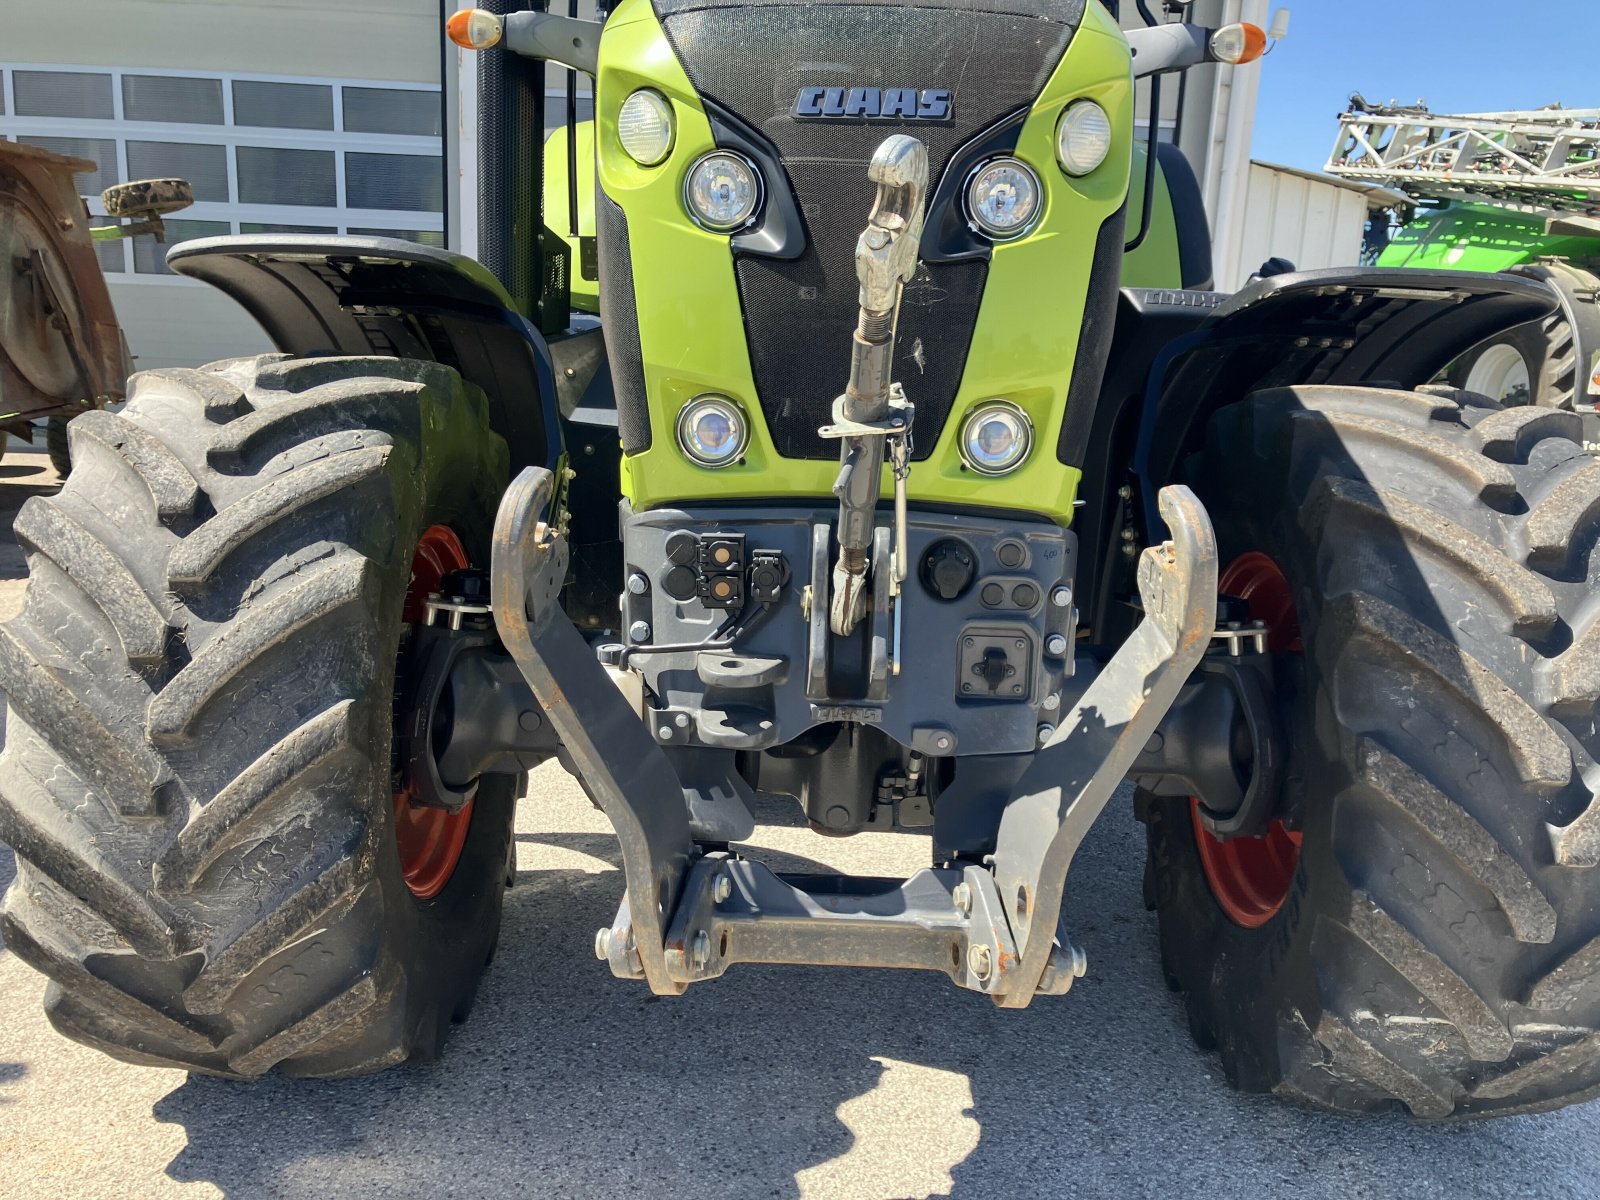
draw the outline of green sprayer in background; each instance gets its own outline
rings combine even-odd
[[[1600,109],[1573,110],[1560,107],[1456,116],[1436,114],[1421,106],[1374,106],[1357,96],[1340,120],[1340,136],[1326,170],[1332,174],[1401,189],[1416,202],[1375,263],[1384,266],[1488,272],[1509,271],[1547,283],[1559,294],[1559,309],[1542,320],[1505,333],[1464,355],[1448,372],[1451,383],[1511,404],[1535,404],[1593,413],[1600,402]]]

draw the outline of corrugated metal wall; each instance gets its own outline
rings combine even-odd
[[[1217,261],[1218,290],[1237,290],[1264,261],[1275,256],[1288,259],[1301,269],[1356,265],[1359,261],[1368,207],[1366,196],[1337,183],[1320,181],[1266,164],[1252,162],[1246,194],[1246,208],[1238,251],[1227,261]]]

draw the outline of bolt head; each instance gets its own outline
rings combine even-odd
[[[1087,961],[1086,954],[1083,949],[1074,944],[1070,946],[1072,974],[1074,978],[1083,978],[1087,970]]]
[[[689,714],[680,712],[674,715],[673,722],[676,727],[680,729],[687,729],[690,723]]]
[[[720,904],[725,902],[731,897],[733,886],[731,878],[725,873],[720,873],[716,878],[713,885],[713,898],[715,903]]]
[[[627,582],[627,588],[630,593],[636,596],[642,596],[648,593],[650,585],[647,577],[639,572],[634,572],[629,575]]]
[[[1038,745],[1042,746],[1046,744],[1055,731],[1055,726],[1048,723],[1042,723],[1038,726],[1037,733],[1037,739]]]
[[[691,958],[694,967],[699,968],[704,967],[709,960],[711,943],[709,932],[701,930],[696,933],[692,943]]]
[[[1053,589],[1050,595],[1051,604],[1056,607],[1066,607],[1071,604],[1072,592],[1069,587],[1062,585]]]
[[[1063,657],[1068,649],[1068,642],[1064,635],[1057,633],[1047,636],[1045,643],[1045,649],[1048,654],[1054,657]]]
[[[603,961],[608,960],[610,951],[612,932],[611,927],[602,927],[596,931],[594,943],[594,951],[597,959]]]
[[[968,956],[968,966],[970,971],[980,982],[988,979],[992,971],[992,954],[990,948],[987,944],[978,943],[970,946]]]
[[[663,724],[658,728],[657,732],[659,740],[668,741],[674,737],[674,731],[670,725]]]
[[[629,636],[631,641],[637,644],[650,641],[652,630],[648,622],[640,620],[632,623],[629,628]]]
[[[956,910],[963,916],[969,915],[972,907],[972,892],[969,884],[962,882],[955,885],[952,891],[952,902]]]

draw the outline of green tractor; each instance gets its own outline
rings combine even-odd
[[[670,997],[750,962],[925,969],[1009,1009],[1061,1002],[1089,964],[1060,915],[1074,852],[1121,782],[1135,782],[1166,977],[1236,1086],[1334,1110],[1437,1118],[1548,1109],[1600,1090],[1600,613],[1600,478],[1569,412],[1500,404],[1427,382],[1468,348],[1553,310],[1543,285],[1506,276],[1382,269],[1274,275],[1230,297],[1209,291],[1194,183],[1168,153],[1135,158],[1135,80],[1262,53],[1259,28],[1157,24],[1125,34],[1105,5],[1085,0],[858,2],[624,0],[597,23],[536,11],[468,10],[449,29],[480,61],[483,264],[403,241],[286,235],[208,239],[174,247],[169,261],[249,309],[281,352],[137,376],[126,412],[77,419],[71,480],[17,518],[33,572],[23,613],[0,631],[0,677],[11,703],[0,775],[0,834],[19,858],[0,922],[7,948],[51,977],[45,1007],[59,1031],[123,1059],[225,1076],[347,1076],[436,1055],[493,953],[527,768],[557,756],[616,828],[627,889],[594,949],[614,975]],[[789,797],[820,834],[924,830],[930,864],[907,880],[782,874],[746,850],[758,797]],[[567,133],[567,229],[547,229],[540,139],[547,61],[595,77],[596,123]],[[587,248],[569,233],[593,145],[595,315],[571,307]]]

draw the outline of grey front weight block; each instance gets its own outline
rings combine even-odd
[[[682,787],[668,759],[558,604],[567,564],[566,542],[545,517],[555,489],[550,472],[531,466],[518,477],[502,500],[494,534],[491,592],[498,631],[562,741],[587,791],[614,824],[623,858],[627,892],[611,927],[600,931],[595,948],[617,976],[645,979],[656,994],[678,994],[691,982],[719,977],[735,961],[940,969],[961,986],[986,993],[1004,1007],[1025,1007],[1035,995],[1064,993],[1082,970],[1082,958],[1057,931],[1067,870],[1082,838],[1132,764],[1205,651],[1215,626],[1217,555],[1210,523],[1199,500],[1185,487],[1167,487],[1159,497],[1172,540],[1144,552],[1138,572],[1146,619],[1092,682],[1023,775],[1001,818],[995,855],[986,864],[928,869],[906,881],[782,875],[720,849],[706,855],[693,843]]]

